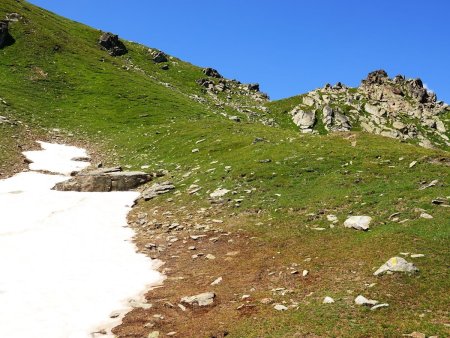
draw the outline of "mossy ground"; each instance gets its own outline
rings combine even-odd
[[[170,70],[164,71],[149,59],[147,48],[133,43],[125,43],[130,53],[114,59],[97,46],[98,31],[59,17],[24,2],[5,0],[0,7],[0,17],[9,12],[18,12],[25,17],[21,22],[11,24],[11,33],[15,40],[14,44],[0,50],[0,96],[8,102],[8,110],[1,113],[26,124],[40,136],[57,127],[65,138],[89,143],[97,149],[105,162],[139,169],[145,165],[149,171],[166,168],[181,194],[171,196],[170,208],[200,208],[209,206],[208,193],[221,186],[236,192],[223,207],[225,213],[235,215],[223,225],[233,232],[240,229],[257,237],[261,244],[267,246],[267,260],[274,260],[276,267],[287,267],[295,263],[310,270],[313,283],[299,281],[293,284],[293,293],[286,298],[299,302],[299,308],[277,313],[271,306],[260,306],[256,316],[242,317],[227,328],[231,337],[286,337],[310,334],[325,336],[397,336],[414,331],[441,336],[449,335],[448,319],[450,279],[448,271],[449,251],[449,209],[430,203],[433,198],[449,196],[449,166],[431,163],[433,158],[449,157],[447,152],[422,148],[381,137],[359,132],[327,135],[300,135],[287,117],[286,109],[302,97],[297,97],[269,104],[279,125],[275,128],[248,122],[235,123],[221,116],[212,105],[198,103],[188,97],[193,94],[209,99],[194,82],[203,76],[201,69],[177,59],[170,60]],[[379,278],[372,277],[373,270],[400,252],[423,253],[425,257],[414,260],[421,272],[415,276],[396,275]],[[9,168],[20,160],[18,145],[25,145],[24,130],[1,125],[0,144],[0,160],[3,168]],[[370,232],[364,233],[343,228],[342,223],[349,214],[369,215],[375,218]],[[353,305],[353,299],[359,294],[391,304],[389,308],[373,312]],[[422,208],[434,216],[432,220],[420,219],[414,208]],[[195,196],[184,192],[193,182],[203,188]],[[418,191],[422,182],[428,182],[439,178],[438,186]],[[326,214],[336,214],[340,222],[331,230]],[[144,209],[169,203],[160,198],[146,203]],[[235,269],[245,274],[246,258],[235,261]],[[336,304],[320,304],[325,295],[333,296]],[[388,216],[399,211],[401,223],[391,221]],[[269,290],[260,290],[261,297],[268,296]],[[408,168],[411,161],[419,161],[413,168]],[[263,142],[254,143],[255,138],[263,138]],[[235,198],[244,200],[236,206]],[[378,283],[372,288],[366,288],[370,283]]]

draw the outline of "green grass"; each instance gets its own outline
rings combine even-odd
[[[115,59],[96,46],[99,31],[62,18],[23,2],[4,0],[0,9],[0,17],[9,11],[24,14],[25,21],[12,24],[11,31],[16,43],[0,51],[0,96],[8,102],[9,108],[4,114],[24,122],[35,130],[61,129],[63,134],[70,134],[100,150],[105,161],[135,169],[148,164],[149,170],[166,169],[179,190],[183,191],[194,183],[204,187],[196,196],[183,194],[173,197],[178,206],[193,204],[209,207],[208,193],[221,186],[237,192],[231,198],[244,198],[239,208],[232,201],[223,207],[248,219],[244,229],[281,248],[280,260],[286,264],[303,260],[306,254],[319,257],[314,268],[321,278],[311,298],[305,298],[300,284],[294,293],[301,304],[298,310],[276,313],[269,309],[254,319],[241,319],[230,334],[237,337],[288,337],[298,332],[332,336],[398,336],[415,330],[443,336],[449,333],[443,324],[448,320],[450,278],[448,272],[450,235],[448,209],[430,204],[434,197],[450,195],[448,166],[428,163],[429,158],[449,156],[443,151],[426,149],[365,133],[354,133],[357,144],[353,148],[347,134],[300,135],[288,116],[290,109],[302,101],[299,96],[267,104],[279,126],[275,128],[248,122],[236,123],[222,117],[194,80],[203,77],[201,69],[175,58],[166,72],[150,60],[146,47],[126,42],[129,53]],[[426,258],[415,260],[421,271],[417,277],[389,276],[378,279],[371,276],[373,269],[400,252],[426,253]],[[0,137],[0,160],[6,167],[19,159],[13,140],[14,128],[2,126]],[[341,224],[349,214],[365,214],[374,217],[372,231],[365,233],[344,229]],[[352,301],[359,292],[376,299],[387,301],[391,306],[376,312],[353,306]],[[439,179],[442,184],[419,192],[420,182]],[[433,220],[419,219],[413,208],[423,208],[434,216]],[[333,229],[329,229],[326,214],[336,214],[341,222]],[[326,294],[342,300],[331,306],[322,305],[321,301]],[[402,224],[389,221],[388,216],[401,211],[400,219],[411,219]],[[201,104],[189,98],[193,93],[208,100],[208,104]],[[377,286],[370,290],[364,289],[364,282],[376,282]],[[410,170],[409,163],[418,159],[418,164]],[[311,230],[315,226],[326,227],[325,231]],[[264,138],[264,142],[252,143],[256,137]],[[228,107],[227,113],[240,114]],[[249,100],[236,95],[235,100]],[[160,83],[170,83],[170,89]],[[157,200],[148,203],[162,203]]]

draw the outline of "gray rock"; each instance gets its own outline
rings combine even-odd
[[[389,272],[397,272],[414,273],[418,271],[419,271],[417,267],[415,267],[413,263],[408,263],[404,258],[400,257],[392,257],[376,271],[375,270],[374,276],[378,276]]]
[[[213,304],[216,296],[215,293],[211,292],[206,292],[193,296],[182,297],[181,302],[189,305],[208,306]]]
[[[390,305],[386,303],[381,303],[383,304],[378,304],[372,307],[371,310],[372,311],[373,311],[380,308],[387,307]]]
[[[323,301],[323,304],[330,304],[335,303],[334,299],[328,296],[326,296]]]
[[[312,97],[308,96],[304,96],[302,102],[303,100],[303,104],[309,106],[314,106],[315,101],[314,100]]]
[[[372,115],[374,115],[378,117],[381,117],[385,115],[385,111],[379,107],[376,106],[368,103],[366,103],[364,107],[365,111]]]
[[[167,62],[168,60],[167,56],[164,52],[155,50],[151,54],[152,56],[152,60],[156,63],[158,63]]]
[[[120,172],[122,171],[115,172],[99,173],[95,170],[94,173],[85,172],[74,177],[70,180],[58,183],[53,188],[53,190],[62,191],[94,192],[126,191],[134,188],[151,180],[151,175],[143,172]]]
[[[153,184],[152,186],[146,189],[141,193],[141,197],[146,201],[154,198],[159,195],[167,193],[175,189],[175,187],[171,182],[165,181],[167,182],[157,183]]]
[[[354,301],[356,305],[364,305],[371,306],[375,305],[379,303],[378,301],[374,300],[367,299],[367,298],[361,295],[360,295],[356,297]]]
[[[402,131],[406,129],[407,126],[403,123],[399,121],[394,121],[392,125],[394,129]]]
[[[104,49],[108,51],[111,56],[119,56],[128,53],[128,51],[124,44],[119,40],[118,36],[108,32],[104,33],[103,33],[99,39],[99,43]]]
[[[444,133],[447,131],[445,125],[441,120],[437,120],[436,123],[436,128],[439,132]]]
[[[23,19],[21,18],[23,18],[21,14],[17,13],[10,13],[6,15],[6,20],[10,22],[17,22],[21,20]]]
[[[371,223],[372,219],[370,216],[351,216],[344,222],[344,226],[347,228],[352,228],[365,231],[369,229],[370,221]]]
[[[290,113],[293,117],[293,122],[302,130],[306,130],[311,129],[314,125],[316,120],[314,111],[304,111],[300,109],[296,108]]]
[[[274,309],[278,311],[285,311],[289,309],[285,306],[281,304],[276,304],[275,306],[274,304]]]

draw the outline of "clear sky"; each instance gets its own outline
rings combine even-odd
[[[246,82],[260,82],[262,90],[268,93],[273,100],[302,93],[330,83],[342,82],[351,86],[357,86],[370,70],[385,69],[391,77],[401,73],[409,77],[420,77],[429,88],[437,93],[438,98],[450,103],[450,0],[307,0],[157,0],[31,0],[30,2],[69,18],[106,31],[114,32],[124,38],[157,48],[199,66],[208,66],[218,69],[224,76]]]

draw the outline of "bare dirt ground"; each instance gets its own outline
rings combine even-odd
[[[150,332],[158,331],[162,337],[169,333],[179,337],[225,337],[236,322],[243,317],[252,317],[259,312],[261,306],[268,307],[262,302],[271,302],[268,291],[276,285],[280,285],[281,279],[286,287],[295,283],[299,276],[291,273],[281,275],[270,272],[282,269],[272,259],[276,250],[247,233],[238,229],[228,232],[221,228],[226,215],[217,208],[202,209],[195,211],[181,210],[173,211],[158,207],[147,210],[138,207],[130,214],[130,222],[137,232],[136,240],[139,250],[154,258],[159,259],[166,263],[160,269],[167,277],[162,286],[149,291],[146,295],[147,302],[153,306],[149,309],[137,308],[126,314],[122,324],[113,330],[118,338],[147,337]],[[214,292],[216,296],[213,306],[187,306],[180,301],[182,297],[196,295],[205,292]],[[226,218],[227,223],[239,224],[240,218]],[[216,285],[210,284],[221,277],[223,281]],[[183,229],[177,230],[176,224],[182,224]]]

